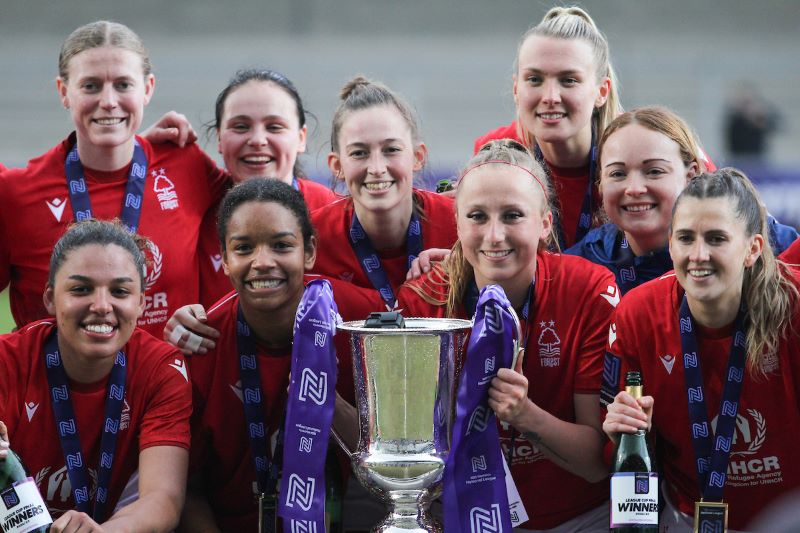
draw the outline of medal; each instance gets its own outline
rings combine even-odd
[[[727,531],[728,517],[728,504],[724,502],[706,502],[702,500],[695,503],[694,524],[694,533],[723,533]]]
[[[277,501],[276,494],[272,493],[260,493],[258,499],[259,521],[259,533],[277,533],[277,515],[276,511],[277,507]]]

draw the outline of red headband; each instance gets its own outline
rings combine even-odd
[[[546,188],[540,179],[532,173],[529,169],[514,163],[501,160],[488,160],[471,167],[465,172],[458,181],[459,184],[469,173],[483,166],[491,164],[502,164],[517,168],[525,172],[531,176],[542,189],[545,199],[549,200]]]

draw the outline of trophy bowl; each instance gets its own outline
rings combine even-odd
[[[405,318],[405,327],[396,328],[368,327],[366,321],[346,322],[337,328],[349,332],[353,356],[353,369],[360,428],[360,436],[357,450],[352,456],[354,471],[361,484],[388,504],[391,512],[371,531],[380,532],[442,531],[442,525],[429,514],[430,503],[441,493],[441,484],[445,461],[449,452],[455,413],[456,390],[465,355],[468,336],[472,323],[467,320],[427,318]]]

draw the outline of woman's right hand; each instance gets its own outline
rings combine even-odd
[[[451,252],[451,249],[430,248],[432,249],[423,250],[418,257],[413,260],[411,266],[407,272],[406,281],[410,281],[418,278],[431,270],[433,263],[443,260],[448,257]]]
[[[190,304],[177,309],[167,323],[163,332],[164,340],[180,349],[184,355],[203,354],[215,347],[215,343],[212,339],[218,338],[220,334],[217,330],[205,324],[207,317],[204,307],[199,304]]]
[[[8,451],[10,448],[10,442],[6,425],[0,420],[0,459],[4,459],[8,456]]]
[[[614,402],[608,405],[606,418],[603,423],[603,430],[613,442],[618,442],[618,433],[632,433],[644,429],[650,431],[654,401],[653,396],[644,396],[637,400],[631,395],[625,391],[621,391],[616,395]]]

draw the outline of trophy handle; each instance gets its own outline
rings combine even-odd
[[[331,434],[341,449],[347,454],[351,461],[355,460],[357,456],[356,451],[350,449],[346,442],[338,432],[331,426]]]

